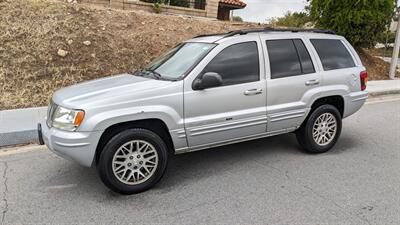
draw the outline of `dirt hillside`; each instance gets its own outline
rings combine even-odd
[[[152,59],[177,43],[198,34],[206,33],[221,32],[239,28],[240,27],[218,21],[199,20],[176,16],[160,15],[138,11],[132,12],[89,7],[84,5],[63,3],[58,1],[38,0],[13,0],[8,1],[0,0],[0,84],[1,88],[0,109],[4,109],[46,105],[53,91],[61,87],[87,80],[109,75],[132,71],[149,63]]]
[[[135,70],[144,66],[167,49],[182,41],[198,34],[215,33],[244,28],[251,25],[237,25],[218,21],[202,20],[180,16],[162,15],[137,11],[125,11],[96,8],[79,4],[70,4],[59,1],[41,0],[0,0],[0,110],[6,109],[39,106],[46,106],[53,90],[82,81]]]
[[[369,80],[380,80],[389,79],[390,64],[379,58],[374,56],[374,50],[364,49],[357,49],[357,51],[363,63],[367,68],[368,72]],[[400,74],[398,70],[396,73],[396,77],[400,77]]]

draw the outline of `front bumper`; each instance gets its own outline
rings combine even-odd
[[[58,155],[62,157],[76,162],[83,166],[90,167],[94,164],[93,163],[97,145],[102,133],[101,131],[89,132],[71,132],[59,130],[55,128],[49,128],[44,121],[38,125],[38,131],[39,143],[43,143],[53,152]]]

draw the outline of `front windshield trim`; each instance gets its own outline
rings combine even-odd
[[[183,42],[178,44],[169,50],[170,51],[178,47],[179,48],[185,45],[186,44],[206,44],[210,46],[204,53],[203,55],[194,61],[193,61],[192,65],[189,66],[187,70],[177,77],[173,77],[161,74],[161,79],[165,80],[176,81],[184,79],[189,73],[191,73],[194,68],[211,52],[218,44],[214,43],[202,42]],[[156,61],[153,62],[148,66],[143,69],[144,70],[156,71],[158,67],[154,68],[151,67],[153,67],[155,62],[157,62],[157,58]],[[161,58],[168,54],[168,51],[164,56],[160,56],[160,58]],[[176,55],[174,54],[179,51],[179,49],[177,49],[177,51],[172,55]],[[163,61],[160,65],[162,65]]]

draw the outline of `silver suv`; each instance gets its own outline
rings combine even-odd
[[[39,141],[55,153],[87,167],[95,166],[103,183],[114,191],[124,194],[136,193],[149,189],[159,181],[164,173],[171,155],[188,152],[286,133],[294,132],[301,147],[307,152],[322,153],[332,148],[338,140],[342,126],[342,119],[351,115],[361,108],[368,96],[366,90],[367,72],[356,52],[345,38],[323,30],[288,30],[260,29],[234,31],[223,34],[199,36],[179,44],[145,68],[134,72],[87,82],[61,89],[54,93],[48,111],[47,119],[38,125]]]

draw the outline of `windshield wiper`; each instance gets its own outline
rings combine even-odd
[[[148,69],[141,69],[143,70],[139,70],[134,73],[134,75],[139,76],[145,76],[149,75],[157,79],[163,79],[162,75],[154,70]]]

